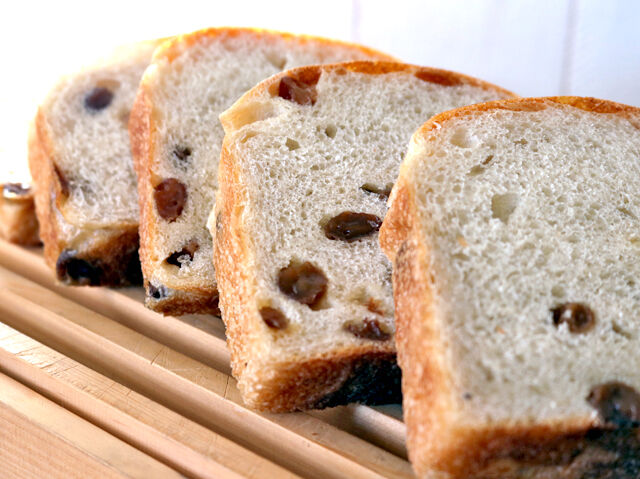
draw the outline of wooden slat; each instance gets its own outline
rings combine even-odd
[[[149,478],[170,479],[184,477],[157,461],[41,396],[5,375],[0,374],[0,474],[1,478],[38,479],[44,477],[66,479],[104,478]]]
[[[229,356],[224,339],[224,326],[218,317],[199,315],[189,315],[178,318],[169,316],[164,317],[145,308],[143,304],[143,293],[141,288],[131,288],[116,290],[87,287],[67,287],[56,282],[53,273],[45,264],[40,249],[24,249],[0,239],[0,265],[60,295],[110,318],[155,340],[225,373],[229,372]]]
[[[188,476],[196,478],[255,479],[270,477],[293,479],[297,476],[201,426],[160,405],[128,388],[39,343],[31,338],[0,323],[0,372],[10,376],[83,418]]]
[[[4,269],[0,269],[0,309],[5,323],[62,352],[90,367],[241,444],[301,475],[313,477],[413,477],[408,462],[363,440],[345,433],[318,419],[306,414],[257,414],[242,405],[233,379],[150,339]]]
[[[25,249],[0,240],[0,265],[62,296],[114,320],[183,354],[210,366],[226,375],[230,375],[229,356],[224,339],[224,327],[220,319],[203,315],[189,315],[181,317],[161,316],[143,307],[143,292],[141,288],[131,288],[116,290],[85,287],[67,287],[57,283],[50,269],[45,265],[40,249]],[[308,413],[349,433],[363,437],[368,441],[406,460],[405,427],[401,419],[401,407],[397,405],[378,408],[371,408],[364,406],[352,406]]]

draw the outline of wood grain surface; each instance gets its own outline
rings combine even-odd
[[[373,408],[357,405],[303,413],[283,414],[257,413],[244,406],[230,372],[229,358],[224,339],[224,327],[218,318],[206,316],[164,317],[145,309],[141,304],[142,290],[112,290],[100,288],[67,287],[56,284],[51,273],[44,264],[39,250],[27,250],[0,241],[0,372],[31,393],[42,397],[68,415],[84,422],[123,443],[138,454],[186,477],[315,478],[413,478],[404,445],[405,430],[399,406]],[[33,425],[33,418],[23,414],[24,420]],[[51,432],[34,422],[43,433]],[[22,477],[14,471],[6,477]],[[110,477],[97,474],[84,477]]]

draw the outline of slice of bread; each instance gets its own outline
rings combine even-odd
[[[253,408],[280,411],[330,406],[357,401],[370,404],[400,401],[399,374],[395,359],[391,266],[378,247],[377,230],[386,211],[386,200],[411,134],[427,117],[454,107],[513,95],[495,86],[455,73],[397,63],[356,62],[332,65],[303,67],[274,76],[249,91],[220,118],[226,131],[219,173],[220,188],[209,229],[215,236],[214,260],[220,292],[220,301],[232,356],[232,366],[245,402]]]
[[[10,242],[26,246],[35,246],[41,244],[39,236],[39,230],[38,223],[35,212],[33,193],[30,186],[22,183],[5,183],[0,186],[1,191],[0,200],[0,237],[5,239]]]
[[[83,285],[111,285],[116,286],[142,283],[138,254],[138,209],[135,174],[133,169],[127,125],[139,81],[159,41],[149,41],[118,49],[112,56],[96,65],[61,80],[49,94],[38,110],[29,138],[29,164],[35,188],[36,209],[47,263],[56,270],[58,279],[68,284]]]
[[[497,102],[463,108],[435,116],[415,133],[390,200],[390,209],[380,232],[380,244],[394,264],[393,276],[399,361],[403,375],[404,410],[410,457],[419,476],[427,477],[431,468],[459,477],[640,478],[640,374],[639,361],[640,323],[640,109],[591,98],[561,97]]]
[[[130,130],[139,183],[141,219],[141,258],[147,294],[145,303],[152,309],[167,314],[206,313],[218,314],[218,295],[212,261],[212,243],[206,224],[217,191],[217,171],[224,132],[217,117],[246,91],[260,81],[286,68],[314,63],[323,63],[354,59],[390,59],[386,55],[363,47],[324,39],[258,30],[221,28],[201,31],[179,37],[159,49],[143,78],[132,115]]]

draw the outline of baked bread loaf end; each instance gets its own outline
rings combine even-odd
[[[62,79],[40,106],[29,139],[29,165],[35,188],[35,203],[47,263],[54,269],[59,280],[72,285],[102,285],[121,286],[141,283],[142,279],[138,255],[138,205],[135,174],[133,169],[127,125],[139,81],[159,41],[149,41],[122,48],[97,65]]]
[[[377,231],[386,211],[386,200],[411,134],[427,117],[455,106],[513,95],[501,89],[459,74],[398,63],[355,62],[331,65],[302,67],[276,75],[253,88],[220,117],[226,132],[218,177],[220,188],[208,226],[214,238],[214,261],[234,373],[246,404],[254,408],[281,412],[355,402],[374,404],[400,401],[399,374],[395,361],[393,307],[390,264],[378,247]]]
[[[434,469],[456,478],[640,478],[640,371],[639,367],[640,320],[640,109],[591,98],[561,97],[502,101],[462,108],[436,116],[415,132],[390,199],[390,208],[380,233],[380,244],[394,264],[393,278],[399,363],[403,374],[403,402],[410,458],[419,477],[427,477]]]
[[[0,202],[0,237],[5,239],[10,242],[26,246],[36,246],[40,244],[38,221],[36,217],[33,194],[30,186],[19,183],[5,183],[0,186],[1,191]]]

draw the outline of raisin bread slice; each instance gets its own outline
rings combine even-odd
[[[271,75],[289,67],[315,63],[323,63],[354,59],[390,59],[387,55],[359,46],[324,39],[258,30],[220,28],[200,31],[177,38],[159,49],[143,78],[132,115],[130,130],[139,183],[141,219],[141,258],[147,295],[145,304],[152,309],[167,314],[206,313],[218,314],[218,295],[212,261],[212,243],[206,224],[217,191],[217,171],[224,132],[217,117],[247,90]]]
[[[415,132],[390,200],[390,208],[380,233],[380,244],[394,264],[393,276],[399,361],[403,374],[404,411],[410,457],[419,476],[427,477],[432,468],[456,477],[640,478],[640,374],[638,353],[640,341],[640,109],[591,98],[561,97],[496,102],[464,108],[436,116]]]
[[[400,401],[399,372],[395,360],[391,267],[378,247],[377,230],[386,211],[386,200],[411,134],[426,118],[459,105],[512,96],[508,91],[459,74],[398,63],[358,62],[294,69],[268,79],[247,93],[220,118],[226,131],[219,173],[220,189],[209,225],[215,237],[214,260],[234,373],[246,403],[255,408],[278,411],[331,406],[357,401],[371,404]]]
[[[36,217],[33,194],[31,187],[27,184],[19,183],[5,183],[0,186],[1,191],[0,200],[0,237],[10,242],[26,246],[36,246],[40,244],[38,221]]]
[[[142,283],[138,254],[138,209],[135,174],[133,169],[127,125],[138,84],[159,40],[140,43],[118,49],[112,56],[96,65],[62,79],[49,94],[38,110],[29,138],[29,164],[35,188],[35,202],[47,263],[55,268],[58,279],[69,284],[84,285],[121,285]]]

